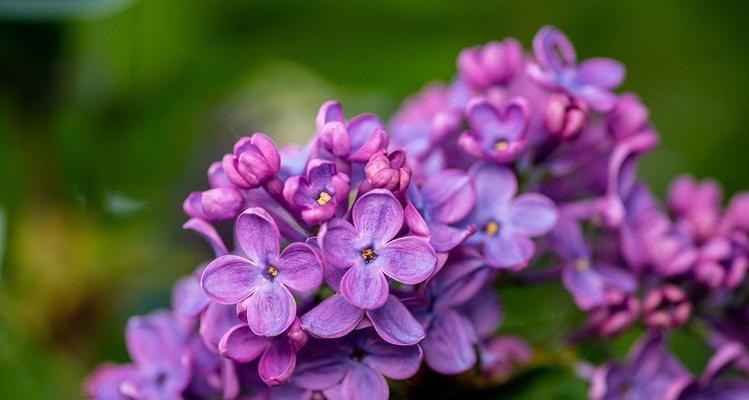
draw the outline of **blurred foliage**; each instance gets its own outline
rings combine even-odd
[[[581,58],[598,55],[622,59],[630,72],[624,89],[640,93],[662,135],[662,147],[643,164],[642,173],[660,194],[674,175],[681,171],[720,178],[729,193],[749,186],[744,153],[749,146],[749,98],[747,4],[736,2],[658,1],[598,2],[514,1],[437,2],[428,0],[364,2],[195,1],[161,0],[123,1],[109,0],[0,0],[0,206],[4,211],[0,250],[0,399],[78,399],[81,379],[101,359],[126,360],[122,331],[128,316],[168,305],[170,284],[211,254],[195,236],[181,231],[181,201],[188,192],[205,186],[205,168],[227,150],[236,137],[260,129],[282,142],[302,142],[311,134],[317,106],[330,97],[342,100],[349,115],[368,110],[389,117],[402,99],[430,81],[451,79],[460,48],[513,35],[527,45],[540,26],[553,23],[571,36]],[[538,366],[485,396],[520,398],[581,398],[587,387],[569,369],[575,356],[564,345],[564,333],[582,319],[558,284],[501,291],[507,309],[503,331],[524,335],[539,347]],[[674,338],[673,344],[693,370],[700,370],[706,353],[688,333]],[[593,344],[582,351],[594,362],[625,353],[635,334],[610,343]]]

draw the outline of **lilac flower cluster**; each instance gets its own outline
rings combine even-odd
[[[86,383],[86,395],[96,399],[262,398],[277,399],[386,399],[390,394],[387,380],[411,379],[423,367],[447,375],[478,371],[491,383],[506,379],[517,367],[533,362],[532,350],[520,338],[496,334],[503,318],[495,278],[526,283],[559,280],[588,321],[570,336],[572,341],[617,335],[630,328],[646,330],[628,362],[578,368],[591,382],[591,399],[673,399],[740,398],[749,395],[749,380],[724,373],[730,366],[749,374],[749,311],[746,274],[749,267],[749,194],[736,195],[724,211],[719,185],[680,177],[673,185],[664,208],[636,176],[638,160],[659,142],[646,108],[634,94],[613,92],[624,80],[625,68],[613,59],[595,58],[578,63],[574,47],[563,33],[546,26],[536,35],[529,55],[514,38],[466,49],[457,57],[458,76],[451,83],[434,85],[404,103],[389,125],[369,113],[347,119],[339,102],[325,102],[318,113],[314,138],[304,147],[279,147],[261,132],[239,139],[231,152],[208,168],[210,189],[188,195],[183,209],[191,218],[184,226],[203,236],[217,256],[174,286],[173,309],[131,319],[125,333],[132,364],[101,366]],[[663,344],[669,330],[697,322],[706,328],[706,341],[716,352],[700,378],[689,373]],[[231,250],[218,233],[216,225],[232,223],[235,246]]]

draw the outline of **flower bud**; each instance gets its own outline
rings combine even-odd
[[[407,188],[411,178],[411,171],[406,165],[406,155],[404,151],[399,150],[393,152],[388,155],[383,151],[377,153],[370,158],[365,168],[365,172],[368,182],[372,188],[383,188],[391,191],[395,193],[401,193]]]
[[[547,105],[545,113],[545,126],[547,131],[553,136],[563,140],[573,140],[579,135],[586,121],[589,112],[586,104],[569,96],[558,94],[553,94]]]
[[[325,124],[321,130],[320,135],[320,143],[323,148],[333,154],[339,157],[344,157],[348,156],[351,150],[351,141],[349,133],[344,123],[340,121],[332,121]]]
[[[682,289],[672,284],[667,284],[654,289],[647,294],[643,303],[643,311],[645,323],[650,327],[655,328],[667,329],[681,326],[685,324],[691,314],[692,306]]]
[[[249,137],[243,137],[235,144],[233,154],[229,154],[225,155],[222,161],[223,168],[230,182],[241,188],[251,189],[259,187],[269,181],[280,170],[280,155],[273,141],[267,136],[261,133],[256,133]]]
[[[460,74],[472,87],[478,90],[483,90],[493,86],[507,84],[522,70],[524,63],[522,47],[515,39],[510,38],[500,42],[490,42],[485,45],[466,49],[460,53],[457,63]]]
[[[242,210],[244,203],[244,198],[239,190],[232,188],[216,188],[201,192],[192,192],[183,203],[184,212],[191,217],[199,218],[208,221],[214,221],[231,219],[237,216]]]

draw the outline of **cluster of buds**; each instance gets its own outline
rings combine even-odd
[[[340,103],[329,100],[318,110],[315,135],[305,147],[278,147],[268,136],[258,133],[239,139],[232,152],[208,168],[209,190],[190,194],[183,205],[190,219],[184,226],[204,237],[216,256],[175,286],[172,309],[131,320],[126,333],[132,364],[102,366],[86,384],[86,393],[94,399],[263,398],[388,399],[388,380],[407,380],[426,367],[443,375],[481,374],[481,382],[500,382],[534,360],[532,350],[521,338],[498,334],[503,315],[495,278],[506,284],[558,280],[588,319],[571,337],[575,341],[617,335],[642,322],[647,332],[630,361],[588,368],[592,398],[686,399],[749,396],[748,380],[724,380],[721,371],[734,364],[749,371],[749,331],[736,328],[738,315],[749,321],[746,274],[749,263],[749,195],[737,195],[724,212],[718,185],[681,178],[674,184],[664,209],[635,174],[639,158],[654,148],[658,140],[646,109],[635,95],[614,93],[625,77],[624,67],[613,59],[595,58],[578,63],[574,47],[563,33],[546,26],[536,35],[529,55],[514,38],[464,50],[457,59],[458,74],[450,84],[432,86],[406,102],[388,125],[370,113],[347,119]],[[698,318],[710,328],[707,342],[717,350],[702,378],[694,378],[662,345],[668,331],[691,323]],[[232,221],[236,248],[227,246],[214,225]]]

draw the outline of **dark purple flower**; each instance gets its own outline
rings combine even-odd
[[[262,380],[269,385],[278,385],[284,382],[290,377],[294,370],[297,358],[296,354],[298,350],[304,346],[308,337],[299,324],[298,320],[297,319],[283,335],[272,337],[256,336],[246,324],[239,324],[230,329],[223,337],[218,346],[220,354],[233,360],[242,363],[250,362],[260,357],[258,372]]]
[[[371,329],[364,329],[355,332],[341,339],[332,341],[312,341],[299,353],[296,370],[290,381],[295,385],[308,390],[321,391],[340,384],[343,399],[357,400],[361,399],[374,400],[389,398],[389,387],[384,377],[399,380],[408,379],[418,371],[423,356],[419,345],[405,346],[395,346],[382,341]]]
[[[561,140],[573,140],[579,135],[588,118],[588,107],[585,103],[581,102],[576,99],[566,95],[558,94],[553,94],[547,103],[544,118],[545,128],[550,135]]]
[[[406,164],[406,153],[399,149],[388,154],[384,150],[373,155],[367,163],[364,169],[368,183],[371,188],[384,188],[396,194],[400,194],[408,188],[411,178],[411,170]]]
[[[221,256],[208,265],[202,277],[201,284],[207,295],[214,301],[224,304],[236,304],[247,300],[247,323],[254,333],[261,336],[275,336],[286,330],[292,323],[296,315],[296,303],[288,288],[301,292],[309,292],[318,288],[322,280],[322,269],[315,252],[309,245],[297,242],[289,245],[279,255],[280,235],[276,222],[263,208],[249,208],[238,217],[235,225],[236,239],[245,256],[229,255]]]
[[[524,268],[535,252],[535,245],[530,237],[540,236],[549,232],[557,222],[558,212],[553,202],[545,196],[534,193],[526,193],[514,198],[517,190],[517,181],[513,172],[506,168],[490,164],[479,164],[471,172],[476,186],[477,194],[476,206],[468,221],[476,225],[477,231],[468,241],[472,243],[479,243],[483,245],[483,253],[488,264],[497,268]]]
[[[338,172],[334,162],[316,159],[308,163],[305,175],[291,177],[285,182],[283,193],[288,203],[301,210],[302,219],[309,224],[318,224],[333,218],[339,209],[346,210],[348,202],[350,180],[348,175]]]
[[[637,289],[637,283],[634,277],[628,272],[609,263],[598,261],[593,261],[591,252],[584,238],[578,222],[570,217],[564,217],[559,220],[550,236],[553,245],[563,260],[562,273],[562,281],[566,288],[571,292],[578,307],[584,310],[589,310],[595,307],[606,305],[608,301],[607,292],[613,290],[617,290],[632,294]]]
[[[384,125],[377,116],[370,114],[364,114],[357,116],[346,122],[341,104],[335,101],[327,101],[321,108],[317,117],[318,139],[320,148],[336,156],[347,159],[353,162],[366,163],[372,155],[381,150],[387,148],[389,137],[385,130]]]
[[[628,362],[622,364],[614,362],[599,367],[592,379],[592,384],[589,395],[592,400],[617,400],[621,399],[636,400],[649,400],[658,399],[663,400],[676,399],[680,390],[691,380],[690,375],[682,365],[669,353],[662,335],[649,333],[631,350]]]
[[[733,232],[725,236],[718,236],[709,240],[700,247],[693,271],[696,280],[713,289],[733,289],[745,281],[749,267],[749,239],[742,232]]]
[[[409,202],[406,207],[406,222],[410,229],[419,235],[430,236],[430,242],[437,253],[444,253],[450,251],[468,238],[474,231],[476,227],[459,228],[454,226],[467,217],[475,207],[476,191],[471,176],[462,170],[454,169],[445,169],[430,176],[417,188],[414,184],[409,191]]]
[[[481,159],[504,163],[510,162],[518,158],[527,148],[526,131],[528,120],[527,103],[521,98],[510,99],[504,106],[502,111],[498,110],[488,99],[480,98],[474,98],[468,104],[466,110],[466,117],[469,129],[460,136],[459,143],[465,152],[473,156]]]
[[[645,297],[642,304],[645,323],[652,328],[668,329],[678,327],[684,325],[690,317],[692,309],[691,303],[687,298],[686,293],[680,288],[672,284],[665,284],[649,291]]]
[[[524,63],[524,56],[522,47],[518,41],[512,38],[508,38],[501,42],[490,42],[485,45],[465,49],[458,55],[457,64],[460,75],[474,88],[478,90],[483,90],[496,85],[503,85],[509,83],[516,76],[523,73]]]
[[[494,338],[486,339],[479,346],[479,353],[481,360],[481,368],[484,373],[495,379],[506,379],[512,374],[519,365],[523,365],[529,363],[532,357],[532,352],[529,346],[519,338],[510,336],[502,336]]]
[[[420,344],[424,352],[426,362],[430,368],[443,374],[457,374],[467,371],[476,364],[476,353],[475,346],[480,339],[468,315],[457,307],[470,300],[482,289],[493,272],[484,266],[481,259],[464,255],[450,261],[429,283],[424,297],[410,299],[407,304],[419,321],[425,326],[426,336]],[[482,318],[487,320],[494,312],[483,312]],[[499,313],[499,303],[488,302],[496,307],[495,314]]]
[[[375,189],[358,198],[352,209],[353,225],[342,219],[335,219],[328,222],[322,227],[318,239],[326,265],[335,268],[347,269],[341,280],[340,294],[351,304],[364,310],[374,310],[384,305],[389,294],[387,276],[401,283],[411,285],[423,282],[434,270],[437,256],[427,240],[421,237],[409,236],[394,239],[401,229],[404,219],[403,208],[391,192],[381,189]]]
[[[605,292],[605,303],[589,311],[588,319],[586,323],[586,328],[590,331],[601,336],[613,336],[617,335],[636,322],[640,314],[641,307],[640,303],[634,295],[617,290],[609,290]]]
[[[260,133],[256,133],[249,137],[244,137],[238,140],[234,146],[233,154],[229,154],[225,155],[222,161],[223,170],[229,181],[238,187],[248,189],[258,188],[270,180],[280,170],[280,155],[276,146],[270,138],[264,134]]]
[[[733,364],[746,354],[744,349],[739,343],[729,342],[720,346],[709,361],[702,375],[699,379],[695,379],[680,392],[678,400],[740,400],[749,398],[749,382],[735,377],[727,376],[720,376]]]
[[[567,37],[554,27],[547,26],[542,28],[535,36],[533,42],[533,49],[537,64],[529,64],[527,71],[530,76],[541,85],[553,90],[560,90],[587,103],[595,110],[601,112],[609,111],[615,106],[617,99],[615,94],[610,91],[619,86],[625,77],[625,68],[619,62],[605,58],[595,58],[587,60],[578,66],[574,48]]]

